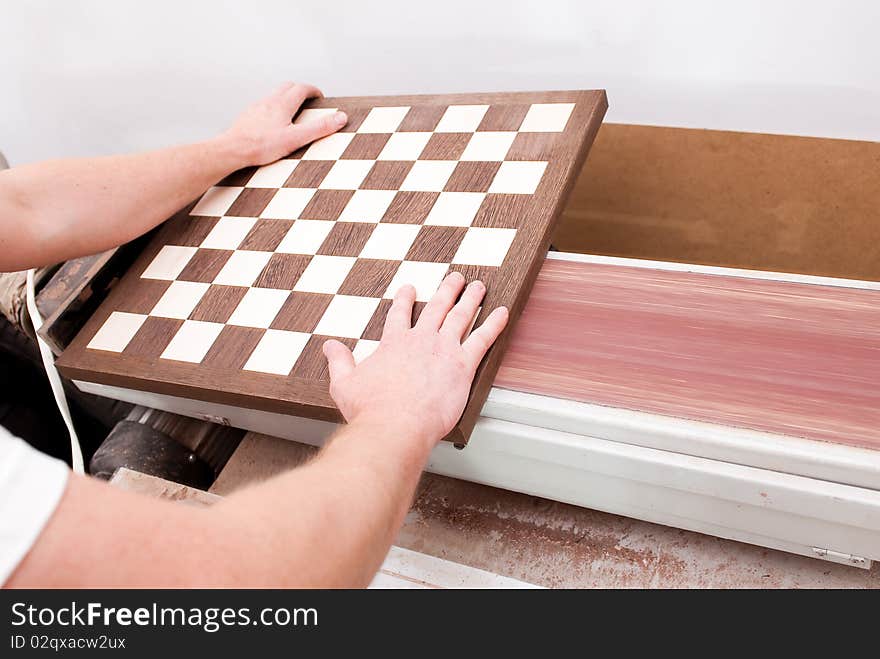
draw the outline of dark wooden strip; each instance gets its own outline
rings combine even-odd
[[[337,222],[333,227],[317,253],[321,255],[344,256],[358,256],[372,233],[375,225],[371,223],[355,222]]]
[[[348,159],[371,160],[375,160],[390,138],[391,134],[356,134],[340,159]]]
[[[317,188],[333,165],[333,161],[314,161],[308,160],[299,162],[285,183],[283,187],[292,188]]]
[[[186,217],[180,218],[179,227],[175,227],[173,242],[168,243],[180,246],[193,246],[198,247],[204,240],[220,219],[216,217],[197,217]]]
[[[285,290],[292,290],[310,261],[312,257],[308,255],[288,254],[275,253],[271,256],[268,262],[254,283],[255,287],[280,289]]]
[[[188,318],[194,320],[223,323],[227,322],[229,318],[247,291],[248,287],[241,287],[212,284]]]
[[[412,245],[406,257],[407,261],[446,262],[451,262],[467,231],[467,227],[423,226]]]
[[[274,251],[278,246],[293,225],[293,220],[273,219],[260,219],[254,226],[242,242],[238,249],[244,250],[259,251]]]
[[[557,143],[559,133],[521,133],[516,136],[507,154],[506,160],[519,161],[547,161],[551,159]]]
[[[294,291],[290,295],[276,316],[271,326],[272,329],[276,329],[310,333],[314,330],[334,296],[326,294],[306,293]]]
[[[275,195],[276,189],[264,188],[245,188],[239,195],[225,215],[231,216],[252,217],[258,217]]]
[[[357,339],[312,335],[292,370],[292,374],[297,377],[324,382],[329,381],[329,371],[326,358],[323,353],[323,344],[329,339],[334,338],[352,349],[357,344]]]
[[[225,326],[201,362],[209,367],[241,370],[264,334],[265,329],[234,326]]]
[[[458,160],[469,142],[471,137],[472,133],[434,133],[428,141],[419,158],[422,160]]]
[[[148,314],[155,306],[158,301],[171,285],[170,281],[147,279],[129,296],[121,300],[117,310],[125,312],[144,314]]]
[[[413,164],[411,161],[378,161],[374,165],[363,181],[360,187],[364,189],[397,190],[402,184]]]
[[[487,194],[471,224],[476,227],[501,228],[519,228],[522,222],[521,217],[527,217],[532,210],[533,195],[515,194],[502,194],[492,193]]]
[[[477,130],[480,131],[517,131],[530,107],[530,104],[494,104],[489,107],[484,116]]]
[[[146,319],[138,331],[123,351],[124,356],[141,357],[149,359],[157,359],[165,349],[184,321],[178,319],[160,318],[151,316]]]
[[[486,192],[490,186],[494,177],[500,166],[501,162],[459,162],[446,184],[445,191],[468,192]]]
[[[234,252],[232,250],[198,249],[181,273],[177,278],[178,280],[211,283]]]
[[[439,196],[439,193],[431,192],[423,192],[403,191],[397,192],[381,221],[384,222],[410,224],[422,224]]]
[[[394,260],[358,259],[340,288],[339,293],[343,295],[349,295],[365,297],[382,297],[390,284],[401,262]]]
[[[439,105],[416,105],[411,108],[398,128],[398,132],[432,132],[439,122],[447,107],[444,103]]]
[[[317,190],[307,205],[300,214],[300,218],[304,219],[327,220],[333,221],[337,220],[354,193],[354,190]]]

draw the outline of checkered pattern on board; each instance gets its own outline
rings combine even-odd
[[[187,227],[172,244],[164,245],[141,274],[144,295],[127,310],[114,311],[88,344],[89,349],[139,354],[165,360],[215,364],[278,376],[327,377],[320,346],[328,338],[337,338],[351,347],[359,361],[376,349],[391,297],[404,283],[414,284],[420,304],[430,299],[451,266],[487,273],[502,266],[524,218],[522,199],[535,193],[541,183],[553,134],[563,132],[575,103],[544,103],[509,106],[472,105],[375,107],[349,111],[349,124],[340,132],[319,140],[275,164],[239,171],[206,192],[191,211]],[[337,109],[304,109],[297,123]]]

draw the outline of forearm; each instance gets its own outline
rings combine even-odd
[[[267,572],[253,575],[261,583],[275,578],[289,584],[320,587],[365,587],[377,571],[406,515],[433,442],[421,436],[421,429],[412,427],[395,427],[393,419],[384,424],[366,422],[343,428],[314,461],[299,469],[225,500],[212,511],[231,520],[253,538],[258,534],[267,554],[261,568]]]
[[[343,428],[313,462],[235,494],[207,510],[132,495],[86,477],[72,476],[61,502],[37,543],[6,585],[14,587],[132,586],[137,587],[365,587],[380,565],[409,506],[429,451],[418,430],[397,430],[364,424]]]
[[[208,141],[137,154],[84,159],[58,160],[17,167],[0,173],[0,196],[15,202],[9,213],[19,215],[8,222],[9,229],[0,233],[3,255],[0,270],[23,269],[102,251],[128,241],[146,232],[170,216],[228,173],[248,164],[246,149],[228,137],[219,137]]]

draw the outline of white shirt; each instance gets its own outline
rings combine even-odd
[[[0,426],[0,585],[5,583],[35,542],[57,506],[66,486],[69,470],[64,462],[41,453]]]

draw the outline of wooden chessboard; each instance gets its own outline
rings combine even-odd
[[[74,379],[251,408],[336,421],[342,419],[328,393],[328,370],[320,348],[327,338],[337,338],[353,350],[357,361],[366,359],[377,345],[393,293],[406,282],[416,286],[418,314],[448,272],[455,270],[487,284],[487,295],[474,323],[480,323],[492,308],[507,304],[514,324],[522,309],[549,245],[550,235],[608,106],[603,91],[573,91],[320,99],[306,105],[295,122],[342,110],[350,116],[346,128],[268,166],[244,169],[227,177],[166,223],[59,359],[60,372]],[[506,342],[507,330],[480,365],[466,410],[449,440],[466,443],[493,381]]]

